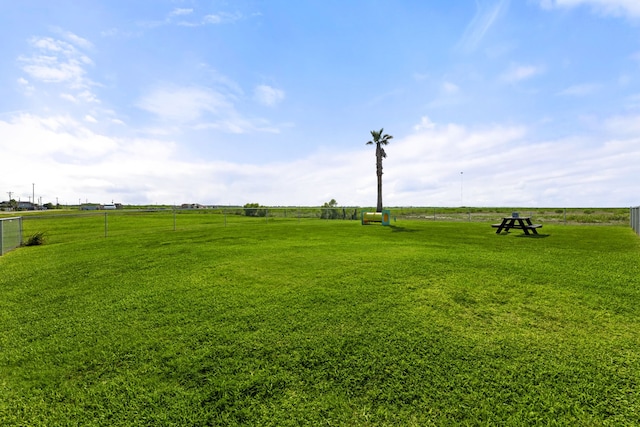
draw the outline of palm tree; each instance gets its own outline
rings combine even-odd
[[[381,212],[382,210],[382,163],[382,159],[387,157],[383,147],[383,146],[388,144],[389,140],[393,138],[393,136],[387,134],[383,134],[383,128],[378,131],[371,131],[372,140],[367,142],[366,145],[376,144],[376,160],[377,182],[377,205],[376,212]]]

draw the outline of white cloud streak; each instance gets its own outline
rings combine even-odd
[[[589,95],[597,91],[601,87],[596,84],[580,84],[578,85],[573,85],[564,89],[557,94],[567,96],[576,96],[576,97]]]
[[[465,30],[461,39],[458,43],[457,48],[466,51],[472,51],[476,49],[491,28],[506,11],[509,5],[509,0],[502,0],[494,1],[490,4],[487,4],[486,0],[476,1],[476,12],[472,20]]]
[[[588,6],[595,12],[602,15],[617,16],[622,16],[635,19],[640,18],[640,2],[636,0],[540,0],[541,7],[545,9],[564,8],[572,8],[582,6]]]
[[[502,80],[508,83],[517,83],[521,81],[529,79],[544,72],[544,67],[531,65],[513,65],[501,75],[501,80]]]
[[[261,104],[267,106],[272,107],[280,103],[284,99],[285,95],[284,91],[272,87],[267,85],[260,85],[255,88],[254,96],[257,101]]]

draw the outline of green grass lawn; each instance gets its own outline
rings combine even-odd
[[[176,221],[168,214],[110,215],[105,239],[104,216],[52,217],[25,220],[25,234],[45,231],[45,245],[17,249],[0,258],[0,425],[152,425],[613,425],[640,425],[640,239],[626,226],[544,225],[540,237],[526,237],[519,231],[497,236],[488,223],[397,221],[393,227],[361,226],[358,221],[245,218],[216,215],[180,214]]]

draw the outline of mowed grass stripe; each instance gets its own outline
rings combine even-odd
[[[399,221],[392,227],[362,226],[356,221],[238,218],[225,222],[223,217],[182,214],[175,232],[171,215],[109,218],[109,238],[101,230],[86,232],[87,222],[100,229],[100,217],[24,221],[27,231],[46,231],[47,245],[19,249],[0,258],[0,320],[0,423],[4,425],[169,425],[173,424],[268,425],[373,425],[490,424],[631,425],[640,423],[639,240],[627,227],[546,226],[538,238],[521,237],[519,232],[498,236],[488,224]]]

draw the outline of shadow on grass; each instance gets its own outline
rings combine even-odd
[[[394,225],[389,225],[390,229],[391,227],[392,232],[416,232],[419,230],[413,229],[407,229],[407,228]]]
[[[521,235],[517,235],[517,237],[524,238],[545,238],[550,236],[550,234],[532,234],[528,235],[524,234],[519,234]]]

